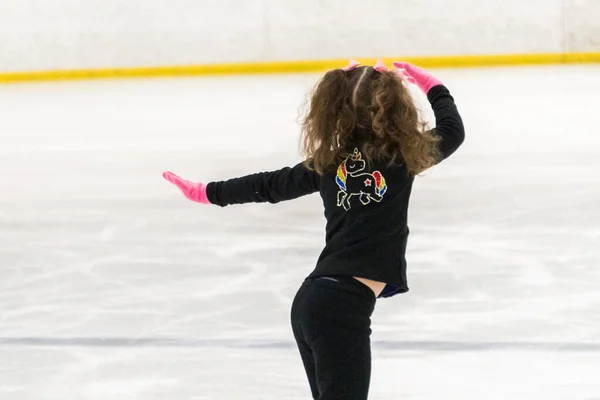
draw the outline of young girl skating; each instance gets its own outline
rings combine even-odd
[[[291,324],[314,399],[325,400],[364,400],[368,398],[371,371],[370,320],[377,299],[408,292],[405,255],[408,235],[407,212],[414,176],[448,158],[464,141],[464,127],[453,98],[442,82],[424,70],[404,62],[395,62],[391,71],[380,61],[372,68],[352,60],[346,68],[331,70],[324,75],[313,91],[309,109],[303,121],[302,144],[305,161],[292,167],[205,184],[188,181],[166,171],[163,176],[178,187],[189,200],[224,207],[228,205],[263,202],[276,203],[319,192],[323,201],[326,220],[325,236],[326,242],[314,269],[305,280],[296,295],[291,310]],[[430,131],[425,129],[407,86],[406,81],[417,85],[427,96],[435,115],[436,127]]]

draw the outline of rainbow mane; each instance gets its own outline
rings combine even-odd
[[[345,160],[338,168],[337,172],[336,181],[336,182],[341,189],[346,190],[346,182],[347,176],[346,165]]]

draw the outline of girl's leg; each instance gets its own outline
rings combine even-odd
[[[292,329],[300,354],[308,380],[312,394],[313,399],[319,399],[319,392],[316,379],[315,362],[312,350],[308,345],[304,337],[300,323],[299,313],[300,305],[304,303],[305,297],[304,295],[306,291],[306,282],[299,290],[295,298],[292,306],[291,315]]]
[[[312,351],[304,339],[300,336],[298,331],[294,328],[294,336],[296,340],[300,354],[309,383],[312,394],[313,399],[319,399],[319,389],[317,384],[316,375],[315,360]]]
[[[313,280],[307,288],[304,301],[298,308],[298,312],[301,330],[304,334],[304,339],[312,351],[315,365],[316,384],[318,388],[318,400],[342,399],[347,400],[367,400],[371,375],[370,320],[376,300],[373,291],[363,284],[350,277],[344,278],[338,277],[339,282],[327,280]]]
[[[338,330],[322,336],[314,345],[317,383],[319,391],[319,400],[331,400],[335,399],[354,400],[367,400],[369,391],[371,374],[371,355],[369,334],[356,332],[345,332]]]

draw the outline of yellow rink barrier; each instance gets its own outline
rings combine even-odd
[[[345,66],[349,59],[332,59],[328,60],[314,60],[218,64],[114,68],[12,72],[0,72],[0,83],[73,80],[108,79],[199,76],[216,75],[280,74],[291,73],[316,73]],[[584,63],[600,63],[600,53],[571,53],[567,54],[558,53],[554,54],[526,54],[486,55],[407,57],[382,58],[385,63],[391,67],[393,61],[407,61],[426,68],[460,68],[540,65],[575,64]],[[376,59],[371,58],[355,58],[364,65],[375,65]]]

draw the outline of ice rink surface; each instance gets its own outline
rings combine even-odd
[[[317,75],[303,75],[29,84],[0,87],[0,400],[93,400],[309,399],[309,390],[289,326],[289,309],[296,290],[313,267],[324,242],[324,216],[318,194],[278,205],[260,204],[220,208],[191,203],[160,176],[165,169],[204,182],[284,167],[299,162],[297,111]],[[449,87],[465,120],[467,140],[454,156],[416,180],[410,209],[409,270],[410,293],[379,301],[373,317],[373,374],[370,399],[521,400],[600,400],[600,95],[600,65],[541,68],[433,70]],[[429,120],[432,114],[422,94],[415,92]]]

